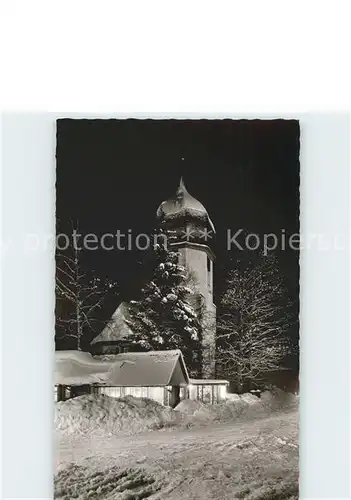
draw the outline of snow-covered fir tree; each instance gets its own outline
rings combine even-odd
[[[236,383],[236,387],[239,392],[246,384],[250,385],[261,378],[263,374],[280,368],[284,359],[291,353],[292,346],[287,333],[292,323],[290,304],[284,284],[284,280],[278,268],[276,256],[272,255],[260,258],[258,263],[246,262],[239,262],[229,271],[227,280],[226,289],[219,304],[217,330],[217,367],[220,374]]]
[[[142,289],[138,300],[130,301],[130,326],[134,333],[131,340],[147,350],[181,349],[191,376],[198,376],[201,368],[201,323],[193,306],[195,294],[187,275],[186,269],[178,264],[178,253],[170,248],[171,233],[159,230],[157,234],[156,242],[153,249],[153,270],[151,278]]]

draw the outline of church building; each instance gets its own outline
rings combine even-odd
[[[213,243],[215,235],[215,228],[205,207],[187,191],[182,178],[175,194],[167,200],[162,202],[158,208],[156,213],[158,224],[165,229],[171,231],[174,236],[170,244],[173,250],[177,250],[179,255],[179,264],[185,268],[196,291],[195,298],[195,307],[198,311],[203,327],[201,352],[202,356],[202,378],[213,378],[215,374],[215,343],[216,321],[216,307],[213,301],[213,280],[214,262]],[[107,326],[102,331],[92,342],[92,348],[96,354],[115,354],[128,348],[128,334],[130,330],[128,318],[128,304],[122,302],[116,310]]]

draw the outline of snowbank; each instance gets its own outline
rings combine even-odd
[[[235,393],[227,393],[226,395],[226,399],[229,401],[239,401],[240,399],[240,395],[239,395]]]
[[[107,434],[135,434],[151,430],[159,429],[176,426],[183,427],[189,427],[209,425],[213,423],[232,422],[242,420],[248,420],[268,416],[275,411],[296,408],[298,404],[298,397],[278,390],[263,392],[259,398],[251,394],[235,395],[225,402],[212,405],[195,400],[182,400],[174,410],[150,399],[128,396],[120,398],[111,398],[105,395],[85,395],[62,402],[56,403],[55,424],[57,431],[66,434],[80,433]]]
[[[228,401],[212,405],[205,405],[193,414],[193,425],[206,425],[218,422],[218,423],[238,420],[248,414],[251,406],[248,402],[241,398],[237,400]],[[256,406],[260,406],[259,401]]]
[[[55,412],[55,427],[61,433],[68,434],[79,433],[83,434],[87,433],[102,434],[134,434],[150,430],[158,429],[176,424],[179,416],[177,412],[154,401],[146,398],[135,398],[131,396],[127,396],[122,398],[111,398],[105,395],[85,395],[62,402],[56,403]]]
[[[241,395],[241,399],[249,404],[256,404],[260,402],[260,399],[255,395],[251,393],[245,393]]]
[[[201,401],[188,399],[184,399],[176,406],[175,410],[185,415],[192,415],[198,410],[204,406],[205,405]]]
[[[278,388],[274,388],[271,390],[262,392],[260,399],[263,405],[268,408],[272,410],[276,410],[286,408],[293,408],[297,407],[299,403],[299,399],[297,395],[283,391]]]
[[[229,398],[224,402],[212,405],[208,404],[204,404],[197,401],[184,400],[177,406],[177,410],[186,412],[187,417],[185,421],[188,427],[208,425],[215,423],[220,423],[243,420],[250,420],[269,416],[273,411],[296,408],[298,405],[298,396],[278,390],[262,392],[261,399],[250,393],[240,395],[236,394],[228,394]]]
[[[188,427],[201,426],[217,422],[222,422],[233,421],[242,415],[244,411],[248,408],[249,404],[239,397],[233,401],[228,401],[216,404],[205,404],[199,401],[187,399],[180,402],[178,406],[174,409],[179,412],[183,415],[183,418],[178,420]]]

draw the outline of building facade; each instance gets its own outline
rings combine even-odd
[[[204,206],[187,191],[184,181],[181,178],[179,186],[174,195],[161,203],[157,210],[156,217],[159,226],[172,233],[173,237],[170,243],[172,250],[177,250],[179,257],[179,264],[184,267],[196,293],[193,299],[195,308],[201,321],[202,327],[201,364],[201,378],[215,378],[215,356],[216,308],[213,298],[213,277],[215,256],[213,250],[213,244],[215,236],[215,228]],[[128,348],[128,332],[130,332],[130,322],[128,316],[128,304],[122,302],[103,331],[92,341],[92,349],[95,354],[117,354]]]
[[[55,351],[55,398],[56,402],[87,394],[104,395],[115,398],[128,396],[149,398],[167,406],[175,407],[183,399],[193,399],[213,404],[225,400],[227,394],[228,380],[203,380],[189,379],[187,368],[180,350],[153,351],[94,356],[87,352],[73,351]]]
[[[205,207],[189,193],[182,178],[174,196],[161,203],[157,211],[157,217],[159,225],[172,233],[173,237],[170,246],[179,253],[179,264],[185,268],[196,292],[196,307],[202,323],[202,377],[207,379],[215,376],[215,343],[216,321],[216,308],[213,298],[213,277],[215,256],[213,252],[213,244],[215,236],[215,228]]]

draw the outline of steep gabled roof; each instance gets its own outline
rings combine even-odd
[[[55,383],[65,385],[89,385],[95,383],[99,385],[129,387],[178,385],[183,386],[188,385],[189,378],[182,354],[180,350],[170,350],[166,351],[154,351],[134,353],[126,353],[114,355],[91,356],[91,354],[77,351],[56,351]]]
[[[122,340],[126,338],[132,334],[132,331],[128,323],[130,319],[128,308],[129,310],[129,304],[126,302],[121,302],[120,304],[105,327],[91,342],[91,344],[94,344],[102,342],[113,342]]]

